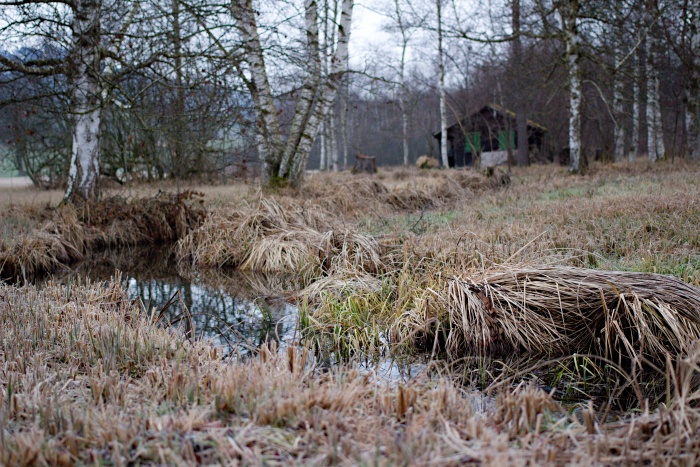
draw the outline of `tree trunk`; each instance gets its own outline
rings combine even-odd
[[[655,7],[655,0],[650,0],[647,9],[647,23],[650,29],[647,44],[648,44],[646,58],[647,72],[647,107],[646,111],[648,136],[647,143],[647,150],[649,162],[654,162],[664,157],[665,151],[663,129],[661,118],[660,99],[660,85],[658,72],[659,60],[658,47],[659,49],[658,28],[654,23],[653,14]]]
[[[188,155],[183,143],[186,141],[184,120],[185,118],[185,95],[182,56],[182,43],[180,19],[180,0],[172,0],[172,37],[174,56],[173,61],[175,76],[175,100],[171,117],[173,121],[173,134],[170,135],[170,145],[172,161],[172,166],[169,170],[179,179],[190,169],[189,164],[184,160]]]
[[[570,172],[575,173],[580,173],[584,167],[581,163],[582,159],[581,113],[582,105],[582,82],[580,68],[580,55],[578,31],[578,16],[579,4],[578,0],[568,0],[562,7],[562,20],[564,26],[570,95],[569,126]]]
[[[343,0],[338,30],[338,38],[335,52],[331,60],[331,69],[318,92],[316,105],[307,122],[295,152],[289,172],[281,172],[280,176],[288,179],[293,186],[299,186],[303,179],[303,175],[307,160],[312,147],[314,139],[321,121],[327,117],[330,107],[334,104],[341,81],[347,70],[349,57],[348,52],[348,47],[354,0]]]
[[[686,88],[686,117],[687,151],[691,159],[696,160],[700,160],[700,4],[697,2],[690,2],[689,10],[692,16],[691,25],[691,67],[690,74]]]
[[[640,88],[641,70],[641,62],[638,51],[636,51],[633,60],[633,95],[632,118],[632,126],[631,145],[628,157],[629,162],[635,162],[639,147],[640,117],[640,107],[641,92]]]
[[[348,165],[348,118],[349,106],[348,102],[349,98],[349,83],[345,77],[343,84],[342,102],[340,120],[342,142],[343,164],[343,169],[347,169]]]
[[[449,164],[447,150],[447,128],[446,105],[445,82],[445,70],[443,52],[443,42],[441,4],[442,0],[436,0],[437,14],[438,51],[439,85],[439,100],[440,112],[441,134],[440,148],[441,160],[443,167],[448,168]]]
[[[258,31],[252,0],[232,1],[232,13],[242,40],[252,79],[248,83],[255,105],[255,110],[257,122],[257,130],[260,136],[257,140],[259,156],[262,166],[261,176],[264,183],[268,183],[272,177],[278,173],[281,162],[282,148],[282,138],[278,116],[266,68],[262,45]],[[304,101],[306,86],[302,90],[302,95],[299,99],[298,105]],[[314,8],[310,8],[315,12],[315,3],[311,0],[306,3],[313,3]],[[295,124],[294,120],[290,132],[290,136]]]
[[[521,91],[516,95],[516,110],[517,144],[517,161],[519,166],[523,167],[529,165],[529,147],[527,129],[527,119],[525,101]],[[522,55],[522,43],[520,35],[520,0],[513,0],[512,5],[512,22],[514,39],[513,42],[513,54],[517,73],[524,73]]]
[[[618,45],[615,49],[615,64],[613,90],[613,115],[615,116],[614,127],[614,162],[622,162],[625,158],[625,139],[624,116],[624,83],[622,79],[622,71],[620,67],[620,50]]]
[[[348,67],[348,45],[354,0],[342,0],[342,7],[339,21],[332,21],[337,25],[337,43],[331,59],[331,68],[326,76],[322,76],[321,59],[318,32],[318,8],[316,0],[305,0],[307,75],[299,95],[291,125],[285,141],[281,132],[277,110],[269,81],[264,58],[263,47],[258,31],[252,0],[243,0],[232,3],[231,11],[242,40],[246,58],[252,79],[243,78],[253,98],[257,121],[258,149],[263,165],[263,184],[290,183],[296,187],[301,183],[308,158],[322,122],[327,118],[329,110],[335,101],[339,85]]]
[[[321,128],[319,134],[319,140],[320,162],[319,167],[321,171],[326,171],[328,166],[326,160],[326,127],[325,123],[322,123]]]
[[[406,55],[408,43],[408,39],[399,3],[399,0],[395,0],[394,4],[395,8],[396,18],[401,36],[401,54],[399,74],[400,85],[399,92],[399,105],[401,113],[402,125],[403,163],[406,167],[409,163],[408,126],[408,118],[406,98],[407,92],[405,77],[405,73]]]
[[[330,126],[329,131],[330,136],[329,140],[331,159],[332,170],[335,172],[339,172],[339,154],[338,149],[337,138],[335,112],[335,107],[331,106],[329,113],[329,122]]]
[[[73,6],[74,17],[72,27],[73,54],[70,58],[69,72],[72,89],[71,96],[71,108],[74,118],[72,153],[64,201],[89,200],[97,199],[99,195],[99,165],[100,149],[99,145],[101,116],[101,85],[99,77],[101,60],[100,51],[100,22],[101,0],[77,0]]]

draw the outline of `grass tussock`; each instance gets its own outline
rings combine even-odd
[[[604,423],[604,415],[590,408],[581,416],[562,411],[549,394],[528,384],[504,391],[488,404],[456,387],[448,380],[439,378],[396,385],[380,384],[352,370],[316,372],[310,352],[294,346],[279,354],[263,348],[258,356],[245,361],[222,362],[220,352],[205,343],[185,341],[172,330],[160,328],[141,307],[131,303],[116,279],[107,284],[61,286],[49,283],[45,288],[0,286],[0,462],[6,465],[129,464],[259,463],[274,464],[419,464],[462,465],[467,461],[496,465],[508,464],[645,462],[663,458],[667,462],[680,462],[699,451],[696,441],[700,418],[689,383],[698,375],[700,354],[693,352],[678,360],[670,377],[669,404],[655,412],[645,411],[633,418]]]
[[[106,247],[175,241],[201,222],[205,214],[204,209],[195,202],[199,193],[187,191],[176,195],[162,193],[152,198],[127,202],[121,198],[110,198],[80,206],[68,204],[42,210],[28,209],[27,216],[32,220],[33,228],[3,236],[0,240],[0,276],[5,278],[32,277],[38,274],[51,272],[63,265],[67,265],[80,260],[97,250]],[[11,217],[19,215],[16,208],[5,215]]]
[[[482,280],[456,279],[450,281],[445,302],[452,326],[448,346],[451,352],[495,353],[524,352],[533,356],[558,356],[576,353],[597,355],[616,362],[626,368],[651,363],[663,367],[669,357],[689,352],[694,342],[700,338],[700,290],[674,277],[644,273],[615,272],[566,267],[520,269],[489,275]]]
[[[272,199],[261,199],[258,203],[226,213],[213,213],[199,228],[194,230],[178,243],[177,254],[180,262],[201,267],[237,267],[242,270],[267,273],[293,273],[310,280],[337,269],[348,269],[376,273],[384,268],[378,243],[373,238],[344,230],[334,231],[330,215],[317,206],[307,206],[291,202],[284,205]]]

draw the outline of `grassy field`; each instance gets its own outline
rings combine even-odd
[[[128,300],[118,281],[98,285],[0,286],[0,462],[7,464],[139,463],[460,464],[579,464],[648,463],[695,464],[699,451],[700,412],[697,407],[700,353],[700,165],[660,163],[652,167],[643,162],[632,165],[595,165],[587,177],[573,176],[557,166],[533,167],[487,177],[472,172],[387,169],[372,177],[315,173],[301,191],[263,192],[247,185],[206,187],[150,186],[116,191],[96,205],[56,207],[30,189],[16,190],[0,215],[0,262],[5,277],[28,277],[77,261],[108,245],[175,242],[174,267],[183,275],[216,275],[219,270],[236,269],[267,275],[259,289],[293,300],[300,308],[301,340],[281,354],[265,347],[252,359],[229,361],[206,342],[191,342],[159,324],[157,317]],[[408,359],[420,356],[433,362],[424,376],[402,384],[379,381],[354,370],[357,358],[377,359],[388,354]],[[294,274],[293,285],[277,289],[274,276]],[[180,194],[157,194],[167,188]],[[330,372],[321,362],[333,361]]]

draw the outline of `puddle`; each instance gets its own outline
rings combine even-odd
[[[52,278],[62,283],[112,280],[118,270],[131,299],[139,299],[147,310],[160,314],[163,322],[197,338],[209,340],[223,349],[225,356],[235,358],[250,355],[262,345],[275,343],[278,349],[284,350],[288,344],[301,340],[298,325],[298,309],[283,299],[284,292],[302,288],[289,277],[256,275],[219,271],[187,277],[179,273],[172,258],[170,246],[151,245],[146,247],[130,247],[106,250],[71,268],[55,273]],[[357,370],[391,384],[401,383],[425,374],[428,370],[428,362],[418,359],[407,360],[388,358],[377,360],[363,360],[357,363]],[[321,367],[333,366],[332,363],[317,361]],[[41,278],[34,282],[40,284],[49,278]]]
[[[87,277],[92,281],[111,281],[116,271],[120,271],[122,280],[131,299],[139,299],[150,313],[154,310],[163,322],[197,338],[210,340],[224,350],[225,356],[248,355],[263,344],[276,342],[278,349],[299,338],[297,331],[298,315],[297,308],[283,299],[269,296],[255,289],[256,282],[267,283],[266,278],[256,278],[252,281],[241,274],[225,274],[217,271],[214,275],[188,278],[178,274],[170,253],[170,247],[156,246],[107,250],[69,269],[58,272],[52,277],[62,283],[84,281]]]

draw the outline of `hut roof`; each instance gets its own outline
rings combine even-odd
[[[496,112],[513,119],[516,119],[516,113],[511,110],[494,103],[489,103],[478,108],[464,117],[460,119],[463,123],[464,122],[479,114],[485,110],[490,110]],[[527,125],[532,128],[547,132],[547,128],[543,125],[527,118]],[[453,119],[447,126],[448,129],[460,123],[457,119]],[[440,138],[441,131],[439,130],[433,133],[434,137]]]

